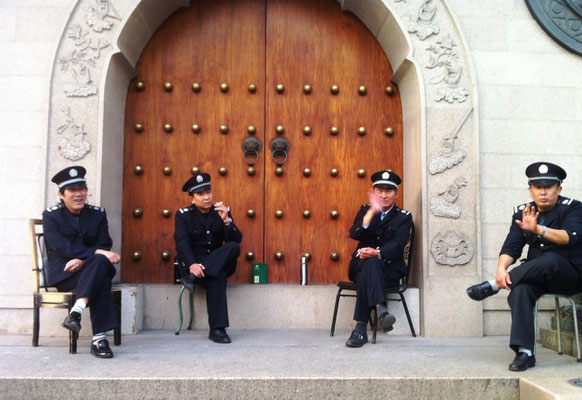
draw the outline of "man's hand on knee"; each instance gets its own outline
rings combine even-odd
[[[101,254],[105,256],[112,264],[116,264],[120,262],[120,255],[114,252],[100,249],[98,249],[93,253],[96,254]]]

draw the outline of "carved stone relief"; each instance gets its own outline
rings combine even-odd
[[[417,19],[415,20],[408,16],[404,18],[406,22],[408,32],[416,34],[420,40],[424,40],[432,35],[437,35],[440,31],[439,26],[432,22],[436,11],[436,6],[431,4],[432,0],[426,0],[421,6],[419,10]]]
[[[444,233],[438,233],[431,242],[430,250],[435,260],[438,264],[451,266],[467,264],[472,258],[474,250],[471,241],[462,234],[452,231],[448,231]]]
[[[66,159],[76,161],[81,159],[91,151],[91,144],[82,121],[76,122],[73,115],[79,120],[89,118],[86,108],[95,106],[88,103],[72,102],[76,98],[86,98],[98,95],[98,80],[101,74],[101,65],[100,61],[105,49],[111,49],[110,40],[101,36],[107,31],[111,31],[114,25],[114,20],[122,20],[109,0],[87,0],[88,7],[82,8],[80,14],[73,17],[61,46],[62,50],[57,58],[57,62],[60,67],[60,71],[66,74],[62,83],[57,86],[57,90],[62,90],[67,98],[72,98],[68,103],[57,106],[64,114],[67,121],[56,129],[56,142],[59,154]],[[58,116],[54,116],[52,120],[58,120]],[[69,133],[68,137],[64,137],[65,132]]]
[[[58,152],[65,158],[74,161],[82,159],[91,149],[91,143],[87,141],[85,137],[87,133],[86,132],[83,125],[78,125],[72,116],[70,108],[66,107],[60,111],[62,111],[66,118],[66,123],[60,126],[57,130],[57,135],[63,135],[65,132],[70,131],[68,137],[64,136],[59,139],[58,144]]]
[[[458,219],[461,215],[462,209],[458,204],[454,204],[458,198],[460,189],[467,184],[467,179],[461,176],[456,179],[454,183],[448,186],[447,189],[438,193],[439,197],[431,199],[431,210],[434,216]]]
[[[429,81],[433,85],[438,85],[440,84],[445,86],[438,89],[435,101],[439,101],[444,100],[449,103],[457,102],[461,103],[465,102],[469,94],[468,90],[463,87],[459,86],[459,83],[463,68],[461,60],[456,49],[457,45],[450,35],[436,41],[436,45],[429,46],[427,50],[431,53],[429,63],[426,67],[428,69],[433,69],[440,72]]]
[[[548,35],[559,44],[568,50],[574,53],[582,56],[582,0],[525,0],[526,3],[533,17]]]
[[[78,24],[74,24],[67,30],[67,37],[73,40],[76,48],[67,53],[65,56],[58,59],[62,71],[70,71],[75,83],[68,83],[64,85],[64,91],[68,97],[85,97],[97,94],[97,87],[92,83],[91,72],[91,68],[95,67],[96,62],[101,54],[101,50],[109,46],[108,41],[97,38],[87,38],[89,32],[83,33],[82,27]]]
[[[442,143],[442,149],[437,157],[430,162],[429,169],[430,173],[434,175],[442,172],[453,167],[454,166],[460,164],[466,156],[466,152],[459,150],[455,150],[455,142],[461,129],[474,109],[471,108],[457,127],[451,137],[446,137]]]

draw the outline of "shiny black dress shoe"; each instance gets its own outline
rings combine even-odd
[[[494,290],[489,282],[486,281],[479,284],[471,286],[467,289],[467,293],[470,298],[477,301],[480,301],[492,295],[497,294],[500,290]]]
[[[216,328],[218,329],[214,329],[210,330],[209,335],[209,339],[216,343],[231,343],[231,340],[229,336],[226,332],[224,328]]]
[[[180,279],[182,283],[190,292],[194,292],[194,286],[195,286],[193,281],[194,277],[195,276],[190,273],[188,266],[187,268],[183,263],[180,262],[178,269],[179,269],[180,275]]]
[[[111,358],[113,357],[113,353],[110,348],[109,345],[108,341],[105,339],[101,339],[103,340],[100,340],[96,343],[92,343],[91,348],[91,354],[99,358]]]
[[[388,332],[392,330],[393,330],[393,326],[396,321],[396,320],[395,316],[387,312],[386,312],[381,315],[380,314],[379,320],[380,326],[383,330],[384,332]]]
[[[529,368],[534,367],[536,362],[535,355],[528,356],[525,352],[519,352],[515,357],[511,364],[509,366],[509,371],[524,371]]]
[[[367,334],[365,331],[362,335],[354,330],[352,332],[350,337],[346,343],[346,346],[349,347],[356,348],[361,347],[366,343],[368,342]]]
[[[76,312],[72,312],[67,315],[65,319],[61,325],[65,328],[77,333],[79,333],[81,329],[81,315]]]

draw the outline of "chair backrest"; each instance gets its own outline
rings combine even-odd
[[[406,265],[406,274],[401,280],[401,285],[405,287],[408,286],[411,269],[412,263],[412,257],[414,242],[415,232],[415,228],[413,223],[411,226],[409,239],[403,251],[403,258]]]
[[[47,290],[46,285],[45,266],[47,265],[48,259],[44,237],[44,234],[42,230],[42,220],[38,219],[29,219],[29,226],[31,238],[33,261],[33,287],[34,293],[38,293],[41,287]]]

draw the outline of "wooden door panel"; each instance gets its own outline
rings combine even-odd
[[[177,11],[154,35],[144,50],[137,66],[138,77],[130,86],[126,105],[122,252],[123,256],[122,281],[127,282],[172,282],[172,262],[160,259],[164,250],[175,256],[173,237],[175,211],[190,204],[190,198],[180,190],[194,165],[211,174],[215,200],[231,205],[235,221],[243,233],[242,255],[233,282],[251,282],[251,261],[245,260],[245,252],[252,251],[256,256],[255,260],[269,263],[269,283],[297,283],[299,279],[299,259],[306,250],[311,254],[309,283],[332,283],[346,278],[349,257],[356,243],[348,238],[348,230],[361,203],[366,203],[371,172],[388,167],[402,174],[402,125],[400,99],[397,88],[391,97],[383,92],[393,73],[384,53],[368,30],[351,14],[343,13],[335,0],[205,0],[192,2],[191,8]],[[276,125],[283,125],[291,147],[282,178],[277,176],[269,148],[269,141],[278,135],[275,131]],[[253,176],[249,176],[241,148],[249,125],[256,126],[256,137],[264,144]],[[283,261],[274,261],[275,250],[284,252]],[[145,124],[144,132],[136,133],[134,127],[137,122]],[[145,81],[145,91],[136,91],[136,81]],[[200,82],[202,89],[196,94],[192,89],[192,82]],[[132,261],[131,256],[138,249],[142,254],[140,261]],[[133,217],[134,208],[143,208],[142,218]],[[133,170],[138,164],[144,167],[143,175],[136,175]],[[164,218],[161,211],[167,208],[172,210],[172,218]],[[384,129],[389,126],[395,130],[392,137],[385,136]],[[339,253],[339,262],[330,261],[331,251]],[[335,84],[340,87],[338,95],[331,95],[330,88]],[[367,86],[366,96],[358,95],[359,85]],[[165,122],[173,125],[172,133],[163,132]],[[162,86],[169,81],[175,86],[168,93]],[[283,219],[274,218],[276,209],[284,210]],[[229,125],[229,133],[218,132],[221,124]],[[336,220],[329,218],[331,209],[340,212]],[[226,94],[220,91],[221,82],[230,85]],[[310,95],[303,92],[305,83],[313,86]],[[365,136],[357,135],[360,125],[368,130]],[[357,169],[366,169],[365,178],[357,177]],[[286,87],[282,95],[274,87],[280,83]],[[200,125],[201,133],[192,133],[192,124]],[[254,94],[247,89],[251,82],[258,86]],[[220,166],[228,169],[226,177],[218,174]],[[247,209],[255,210],[255,218],[247,218]],[[332,136],[329,129],[337,126],[340,134]],[[170,176],[162,173],[165,166],[173,168]],[[330,176],[332,167],[340,171],[336,178]],[[306,125],[313,130],[309,136],[302,132]],[[312,170],[309,178],[302,175],[305,168]],[[311,218],[303,218],[303,210],[311,211]]]
[[[291,144],[288,160],[283,167],[286,173],[280,178],[275,175],[275,164],[267,159],[266,171],[265,226],[266,233],[265,257],[269,264],[270,278],[277,282],[294,283],[299,281],[299,259],[305,251],[311,253],[309,279],[311,283],[332,283],[347,277],[347,267],[350,255],[356,243],[348,238],[348,232],[359,206],[366,202],[371,173],[388,167],[402,174],[402,127],[399,95],[387,96],[384,90],[392,74],[390,66],[381,48],[366,28],[352,14],[342,13],[337,2],[304,0],[297,1],[269,0],[267,4],[267,93],[266,132],[267,143],[276,136],[275,127],[282,124],[285,128],[284,136]],[[272,257],[276,250],[284,252],[284,259],[278,262]],[[385,135],[384,129],[390,125],[396,133],[392,138]],[[281,208],[285,214],[282,219],[275,219],[274,211]],[[334,220],[329,217],[331,209],[339,211],[339,218]],[[283,84],[286,90],[280,95],[275,89],[276,84]],[[366,85],[367,93],[363,96],[358,94],[359,85]],[[305,84],[312,85],[312,92],[306,95],[302,89]],[[340,128],[337,137],[330,134],[331,125]],[[340,254],[337,263],[330,260],[331,251]],[[332,85],[339,85],[339,94],[333,95],[330,90]],[[357,135],[359,126],[364,126],[367,132],[364,136]],[[313,132],[307,136],[303,133],[304,126],[310,126]],[[306,209],[311,211],[311,218],[305,219],[301,214]],[[360,179],[356,172],[360,169],[366,170],[366,176]],[[334,179],[329,171],[334,167],[340,171]],[[313,172],[307,177],[302,173],[306,167]]]
[[[247,127],[253,124],[257,130],[256,136],[264,143],[264,1],[208,1],[193,2],[192,8],[180,10],[161,26],[145,48],[137,66],[138,76],[129,89],[126,108],[123,231],[122,251],[124,263],[122,278],[123,282],[171,282],[173,277],[171,261],[163,261],[160,255],[165,250],[175,255],[173,214],[181,208],[190,205],[190,197],[181,191],[182,184],[191,176],[193,166],[211,174],[214,199],[230,205],[235,222],[243,233],[242,256],[232,282],[250,282],[252,264],[243,257],[248,250],[260,256],[263,252],[263,226],[264,156],[260,155],[254,177],[248,175],[241,148],[242,141],[248,136]],[[134,130],[135,122],[142,122],[146,129],[138,135]],[[145,173],[136,176],[133,169],[137,163],[143,165]],[[132,213],[135,207],[143,208],[143,217],[135,218]],[[165,207],[172,210],[172,218],[163,218],[162,211]],[[246,216],[246,209],[256,209],[256,215],[252,220]],[[136,81],[145,82],[145,91],[136,91]],[[142,254],[140,261],[132,261],[132,255],[138,249]],[[194,82],[200,83],[202,89],[196,94],[191,87]],[[174,126],[171,134],[163,131],[165,122]],[[249,83],[256,83],[258,90],[252,94],[248,89]],[[164,90],[164,82],[171,82],[174,88],[169,92]],[[192,124],[198,124],[202,130],[197,134],[193,133]],[[227,83],[230,89],[225,93],[220,90],[221,83]],[[220,133],[220,125],[228,125],[228,134]],[[173,168],[170,176],[162,173],[165,166]],[[222,166],[228,170],[223,177],[218,172]]]

